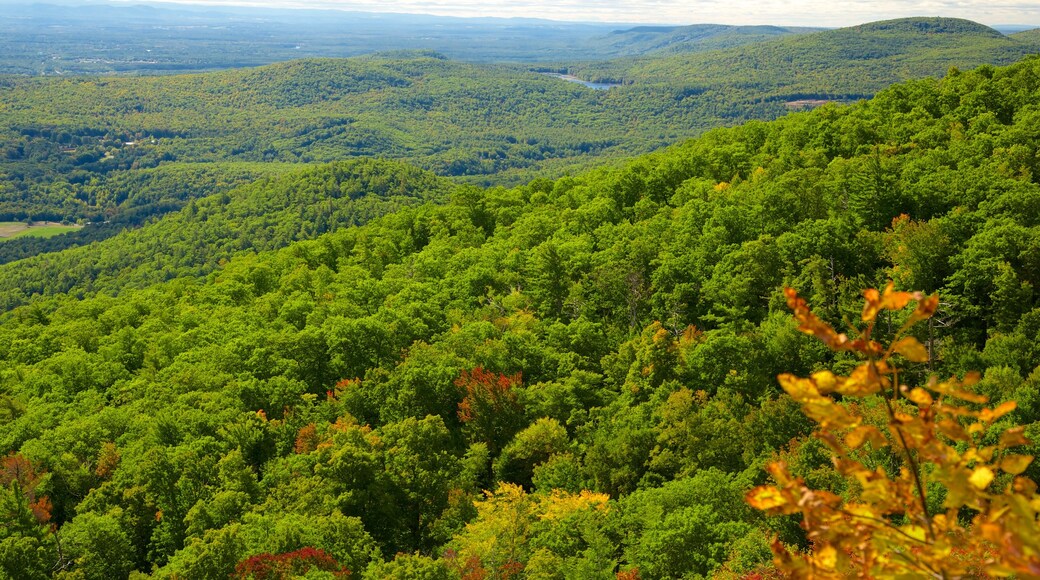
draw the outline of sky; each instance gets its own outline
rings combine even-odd
[[[559,0],[552,2],[525,0],[407,0],[392,2],[381,2],[369,0],[180,0],[196,4],[223,4],[307,8],[331,8],[377,12],[400,12],[459,16],[524,17],[593,22],[611,22],[687,24],[700,23],[801,25],[812,26],[844,26],[879,20],[912,16],[945,16],[965,18],[986,24],[1040,24],[1040,0],[640,0],[630,1],[608,0]]]

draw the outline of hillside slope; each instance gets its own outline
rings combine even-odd
[[[796,286],[825,320],[838,325],[861,320],[861,290],[893,279],[900,288],[940,292],[939,321],[916,336],[932,353],[929,364],[907,362],[898,379],[911,387],[930,376],[985,371],[976,389],[996,403],[1016,399],[1003,420],[1035,433],[1040,419],[1040,295],[1040,57],[1006,67],[988,67],[895,85],[869,100],[716,131],[627,165],[518,187],[462,191],[446,203],[426,203],[271,251],[236,255],[203,278],[191,275],[110,296],[51,295],[0,315],[0,487],[0,572],[14,578],[48,578],[56,566],[83,577],[125,577],[135,570],[162,578],[218,578],[281,566],[351,572],[365,578],[414,577],[453,578],[520,571],[531,576],[678,578],[722,574],[770,574],[770,540],[808,549],[804,532],[785,517],[766,521],[744,504],[744,492],[767,479],[762,463],[780,458],[800,477],[836,495],[859,493],[834,474],[831,458],[794,402],[778,393],[775,375],[847,367],[849,358],[829,352],[797,330],[783,304],[780,287]],[[283,213],[270,219],[291,238],[298,228],[294,213],[336,202],[334,191],[296,192],[293,182],[275,180],[227,203],[247,209],[253,195],[280,201]],[[442,181],[397,164],[372,163],[370,182],[417,184],[415,199]],[[209,199],[197,211],[221,222],[230,214]],[[348,166],[318,169],[318,176],[342,174],[365,191]],[[202,226],[181,214],[164,233]],[[900,325],[877,324],[874,337],[888,342]],[[192,252],[191,236],[164,245],[171,252]],[[231,235],[254,236],[253,223],[243,218]],[[886,449],[873,449],[877,465],[896,464]],[[868,417],[887,403],[867,398],[861,406]],[[966,568],[976,560],[951,559],[950,566]],[[1040,470],[1034,462],[1023,474],[1035,480]]]
[[[969,68],[985,64],[1007,64],[1040,50],[1036,39],[1027,35],[1005,36],[990,28],[967,20],[948,18],[907,18],[799,35],[711,53],[698,53],[591,65],[585,74],[591,78],[606,77],[635,83],[670,82],[683,75],[692,84],[702,83],[706,87],[723,87],[719,91],[739,91],[748,96],[769,99],[809,96],[825,98],[842,98],[868,96],[895,82],[926,76],[941,76],[952,66]]]
[[[273,250],[298,240],[314,238],[330,230],[357,225],[384,214],[429,201],[446,201],[459,186],[416,168],[396,162],[363,159],[304,168],[244,185],[227,192],[190,202],[185,208],[138,229],[131,229],[99,242],[54,253],[46,253],[0,266],[0,307],[7,308],[22,303],[32,294],[70,291],[118,293],[125,288],[138,288],[176,277],[205,275],[239,252]]]

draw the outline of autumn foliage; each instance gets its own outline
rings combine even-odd
[[[780,384],[818,425],[816,435],[830,449],[835,468],[850,484],[845,496],[809,487],[781,461],[767,467],[775,484],[755,488],[746,496],[751,505],[770,514],[799,514],[813,548],[811,553],[796,553],[776,540],[772,547],[777,567],[786,573],[801,578],[876,577],[926,577],[953,578],[982,573],[994,576],[1040,577],[1040,528],[1036,525],[1040,503],[1036,483],[1020,475],[1034,458],[1013,452],[1016,447],[1027,444],[1022,427],[998,428],[994,422],[1016,409],[1013,401],[992,408],[985,406],[986,398],[970,390],[979,375],[941,380],[933,376],[919,386],[907,384],[898,366],[904,361],[921,364],[929,359],[928,349],[911,334],[912,326],[934,315],[939,297],[894,291],[891,283],[884,291],[866,290],[861,326],[852,337],[838,332],[815,316],[793,289],[785,292],[801,331],[816,336],[834,350],[853,353],[861,360],[847,377],[823,370],[806,377],[779,375]],[[883,405],[888,422],[880,428],[865,421],[856,399]],[[875,335],[881,312],[903,322],[886,347]],[[895,458],[896,469],[886,469],[872,459],[885,450]],[[915,302],[913,311],[903,310]]]
[[[523,408],[517,397],[515,389],[522,383],[520,374],[508,375],[489,372],[479,366],[469,371],[463,370],[460,376],[454,383],[463,391],[463,400],[459,403],[457,414],[459,419],[477,439],[485,442],[492,451],[499,451],[524,424]]]
[[[45,476],[45,472],[39,470],[26,458],[20,454],[14,453],[0,459],[0,486],[14,488],[25,500],[34,517],[38,523],[44,524],[50,521],[53,508],[50,500],[47,496],[37,494],[37,489]]]
[[[350,571],[340,566],[334,558],[323,550],[311,547],[306,547],[295,551],[281,554],[258,554],[245,559],[236,566],[233,578],[243,580],[282,580],[301,576],[312,570],[331,572],[333,577],[342,578],[350,576]]]
[[[319,440],[315,423],[310,423],[299,429],[294,446],[294,452],[298,454],[305,454],[314,451],[317,447]]]

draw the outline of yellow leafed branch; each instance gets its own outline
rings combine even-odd
[[[913,325],[934,315],[939,297],[895,291],[891,283],[882,291],[867,289],[862,314],[866,326],[851,339],[818,318],[792,288],[784,292],[801,331],[817,337],[835,351],[853,352],[863,360],[847,377],[823,370],[805,378],[786,374],[777,377],[782,387],[818,425],[815,435],[831,449],[836,470],[852,483],[853,497],[844,499],[825,490],[815,490],[789,472],[787,464],[778,461],[767,467],[775,485],[757,487],[746,495],[750,505],[773,515],[800,514],[813,549],[811,553],[795,553],[777,541],[772,546],[777,567],[798,578],[891,577],[959,578],[966,573],[959,561],[981,563],[990,576],[1040,577],[1040,501],[1035,483],[1021,475],[1033,460],[1031,455],[1009,453],[1008,449],[1028,443],[1021,426],[1002,431],[996,445],[984,445],[993,423],[1016,408],[1013,401],[989,408],[985,397],[970,390],[979,379],[977,374],[941,381],[933,377],[924,386],[903,385],[893,356],[917,363],[928,362],[928,349],[907,332]],[[914,301],[916,305],[887,348],[871,337],[879,312],[904,310]],[[872,397],[881,400],[888,417],[887,430],[865,423],[851,399]],[[897,474],[867,466],[865,452],[889,449],[902,461]],[[941,513],[930,513],[927,491],[941,488],[945,494]],[[996,489],[1002,481],[1012,482],[1003,489]],[[956,552],[966,557],[950,558]]]

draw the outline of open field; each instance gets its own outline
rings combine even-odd
[[[78,229],[83,226],[73,225],[65,225],[55,222],[33,222],[31,225],[24,222],[0,222],[0,241],[17,237],[27,236],[38,237],[50,237]]]

